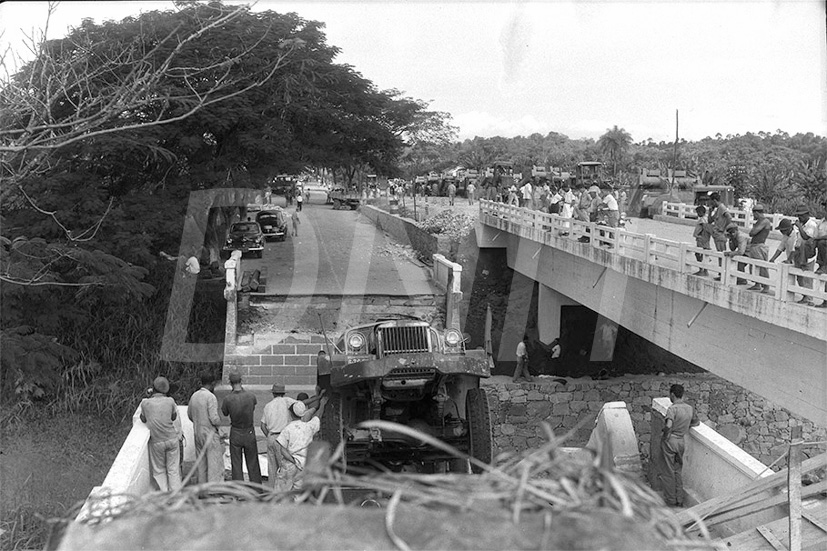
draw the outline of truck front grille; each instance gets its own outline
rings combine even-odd
[[[429,326],[413,326],[411,327],[387,327],[381,329],[381,334],[382,350],[385,355],[428,352],[430,351],[429,342]]]

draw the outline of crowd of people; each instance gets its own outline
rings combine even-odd
[[[219,410],[230,420],[229,449],[232,480],[244,481],[244,464],[250,481],[261,485],[263,480],[258,458],[257,439],[254,424],[254,414],[257,403],[256,395],[244,389],[241,375],[235,371],[228,376],[232,389],[219,406],[214,390],[217,381],[211,372],[203,372],[200,377],[202,386],[191,396],[186,413],[192,422],[196,460],[194,468],[195,482],[203,484],[223,481],[225,477],[225,445],[221,439],[220,428],[224,423],[219,415]],[[320,420],[328,399],[322,391],[312,398],[301,392],[296,399],[286,397],[284,385],[274,384],[272,390],[273,399],[265,405],[259,426],[267,441],[268,474],[267,485],[280,491],[300,489],[309,445],[321,427]],[[182,488],[184,435],[175,400],[169,396],[170,382],[164,377],[157,377],[140,405],[140,419],[149,429],[149,455],[151,476],[157,490],[174,492]]]
[[[813,272],[820,275],[827,274],[827,217],[819,221],[811,216],[809,207],[803,204],[798,206],[794,214],[798,220],[783,219],[774,228],[765,211],[764,205],[756,202],[751,209],[755,221],[746,233],[734,222],[727,206],[721,202],[718,193],[711,193],[708,210],[705,206],[695,207],[698,218],[693,234],[697,247],[711,250],[710,241],[715,245],[716,250],[728,257],[741,256],[774,263],[784,253],[784,261],[804,271]],[[771,258],[767,240],[773,228],[783,235],[781,241]],[[771,295],[772,291],[767,283],[757,283],[747,289]],[[827,300],[817,304],[810,297],[804,296],[797,302],[820,308],[827,308]],[[812,289],[813,279],[797,276],[797,282],[801,287]],[[769,273],[766,267],[758,267],[759,277],[768,277]],[[700,268],[694,275],[705,276],[709,275],[708,269]],[[744,262],[737,262],[736,271],[744,272],[746,266]],[[736,278],[736,285],[748,284],[744,278]],[[696,260],[703,263],[704,255],[696,252]],[[820,203],[827,210],[827,200]]]

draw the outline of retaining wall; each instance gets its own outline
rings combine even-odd
[[[548,377],[538,378],[536,383],[511,384],[510,378],[497,377],[484,381],[492,411],[496,451],[519,451],[540,445],[546,439],[539,421],[546,421],[558,436],[579,426],[563,446],[586,446],[597,415],[604,403],[619,401],[626,402],[637,436],[642,460],[647,463],[650,458],[652,399],[668,396],[670,384],[679,383],[685,387],[687,401],[697,407],[699,419],[763,463],[769,465],[784,454],[790,438],[790,427],[798,424],[803,427],[803,435],[806,442],[827,440],[826,430],[736,385],[711,374],[683,374],[678,376],[628,375],[608,380],[570,379],[566,385],[555,383]],[[824,444],[804,449],[805,456],[811,457],[825,450]],[[786,466],[783,460],[775,466],[776,470]]]
[[[387,233],[403,244],[410,244],[419,254],[421,258],[431,259],[433,254],[442,253],[447,255],[451,252],[449,240],[445,237],[440,238],[427,232],[411,220],[384,211],[379,208],[368,205],[361,205],[360,212],[374,223],[378,228]]]

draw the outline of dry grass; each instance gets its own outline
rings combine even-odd
[[[342,488],[365,490],[374,495],[384,496],[386,534],[398,549],[408,549],[408,545],[394,531],[395,514],[400,503],[429,510],[458,511],[500,516],[516,525],[527,515],[543,515],[550,531],[552,514],[564,513],[591,514],[606,512],[623,516],[644,525],[662,539],[665,548],[679,549],[690,548],[702,549],[717,548],[703,529],[704,540],[692,539],[685,535],[671,510],[665,506],[660,496],[637,479],[601,466],[601,459],[597,453],[592,461],[574,461],[569,455],[558,453],[557,448],[564,438],[555,438],[550,428],[546,427],[549,438],[545,445],[537,449],[498,458],[499,467],[476,463],[484,472],[479,475],[451,474],[425,474],[359,471],[350,466],[346,472],[341,469],[341,447],[332,454],[324,447],[314,448],[308,461],[303,491],[275,492],[265,487],[249,483],[231,482],[186,487],[175,493],[156,493],[140,497],[116,496],[103,499],[95,505],[96,515],[92,522],[139,515],[167,514],[174,511],[189,511],[241,502],[302,503],[311,506],[333,502],[345,506]],[[441,442],[407,427],[393,424],[393,430],[413,436],[460,457],[468,457]],[[387,430],[392,425],[381,420],[364,424]]]

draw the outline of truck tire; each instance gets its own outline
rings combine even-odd
[[[333,202],[333,209],[336,210],[340,210],[341,206],[341,201],[338,199],[334,199]]]
[[[493,460],[493,436],[490,411],[486,393],[481,388],[472,388],[467,391],[466,398],[466,416],[469,426],[469,436],[470,440],[469,455],[483,463],[491,464]],[[479,473],[483,470],[472,464],[472,472]]]
[[[341,394],[337,392],[328,392],[329,398],[324,410],[320,423],[319,439],[328,442],[331,447],[332,454],[343,440],[344,428],[342,407],[343,407]],[[343,462],[346,466],[346,455]]]

